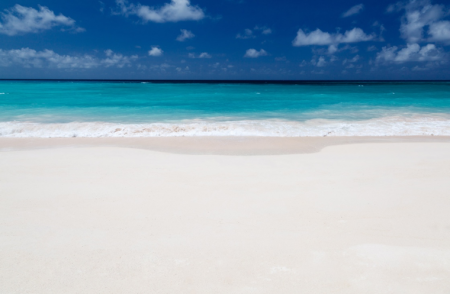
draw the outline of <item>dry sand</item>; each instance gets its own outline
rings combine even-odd
[[[321,152],[262,156],[234,156],[178,154],[100,144],[74,148],[66,144],[54,145],[52,149],[28,141],[0,140],[0,146],[4,151],[0,153],[0,294],[51,293],[63,294],[166,293],[402,293],[450,293],[450,143],[436,141],[432,142],[375,143],[336,145],[322,141],[321,146],[314,145]]]

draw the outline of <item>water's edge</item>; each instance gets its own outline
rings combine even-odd
[[[245,156],[303,154],[320,152],[323,148],[340,145],[375,143],[379,144],[398,143],[443,143],[450,144],[450,136],[433,137],[417,136],[409,137],[304,137],[300,138],[264,137],[185,137],[131,138],[0,138],[0,152],[62,148],[89,148],[106,147],[138,149],[177,154],[204,155],[232,155]]]
[[[267,137],[308,137],[345,136],[450,136],[450,119],[445,117],[431,116],[421,116],[407,117],[395,116],[358,121],[311,120],[304,122],[273,120],[226,121],[222,122],[201,121],[197,120],[173,123],[125,124],[102,122],[41,123],[13,122],[0,122],[0,137],[23,138],[59,138],[82,137],[86,138],[117,137],[180,137],[189,136],[193,137],[206,136]]]

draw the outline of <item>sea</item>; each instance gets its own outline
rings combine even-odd
[[[191,136],[257,136],[280,137],[353,136],[450,136],[450,82],[380,82],[354,81],[337,82],[227,81],[28,81],[18,81],[2,80],[0,84],[0,137],[24,137],[47,138],[70,137],[150,137]]]

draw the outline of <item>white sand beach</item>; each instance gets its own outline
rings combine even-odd
[[[12,139],[0,142],[0,246],[0,293],[16,294],[184,293],[356,293],[443,293],[450,293],[450,141],[399,142],[313,145],[296,154],[294,145],[282,152],[255,152],[260,155],[247,156],[248,150],[229,155],[220,155],[226,146],[214,155],[204,152],[162,152],[164,148],[134,148],[119,145],[57,144],[52,147]]]

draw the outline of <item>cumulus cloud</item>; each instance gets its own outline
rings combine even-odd
[[[412,44],[408,44],[405,48],[400,49],[396,46],[390,47],[386,46],[382,48],[382,51],[377,54],[376,61],[386,63],[392,62],[397,63],[402,63],[416,61],[416,62],[435,61],[442,61],[444,58],[444,54],[433,44],[428,44],[422,47],[416,43]]]
[[[265,26],[259,27],[261,26],[255,26],[254,30],[259,31],[264,35],[268,35],[272,33],[272,29],[269,28]]]
[[[198,58],[211,58],[212,56],[206,52],[204,52],[200,54]]]
[[[236,36],[237,39],[245,39],[256,38],[256,37],[253,33],[253,31],[249,29],[245,29],[243,34],[239,33]]]
[[[138,57],[137,55],[133,55],[129,57],[121,54],[115,53],[111,50],[109,49],[105,51],[106,57],[106,58],[101,60],[100,63],[106,67],[115,67],[122,68],[130,65],[132,61],[137,59]]]
[[[154,65],[150,66],[150,69],[153,70],[159,70],[163,72],[165,72],[169,69],[173,67],[173,65],[170,65],[166,63],[163,63],[159,65]]]
[[[450,21],[442,21],[431,24],[429,27],[429,31],[428,31],[430,36],[429,41],[442,42],[446,43],[450,43]]]
[[[328,52],[329,54],[333,54],[338,51],[338,46],[333,44],[334,45],[330,45],[328,48]]]
[[[5,50],[0,49],[0,65],[4,67],[15,65],[21,65],[28,68],[34,67],[37,68],[47,67],[66,68],[91,68],[99,66],[99,60],[92,56],[87,55],[81,56],[60,55],[51,50],[38,51],[27,48],[21,48],[23,49]]]
[[[361,56],[357,55],[352,58],[350,59],[344,59],[343,63],[342,64],[344,65],[348,63],[354,63],[358,61],[359,61],[360,57]]]
[[[353,28],[353,29],[342,34],[341,33],[331,34],[327,32],[324,32],[318,29],[309,33],[305,33],[301,28],[297,33],[297,35],[293,42],[293,46],[299,46],[322,45],[333,45],[335,46],[342,43],[352,43],[368,41],[372,40],[376,37],[373,35],[369,35],[365,34],[363,30],[359,28]]]
[[[249,58],[257,58],[262,56],[266,56],[269,54],[263,49],[259,50],[259,51],[255,49],[248,49],[245,54],[244,57]]]
[[[5,50],[0,49],[0,66],[4,67],[20,65],[27,68],[41,68],[45,67],[63,69],[88,69],[100,67],[117,67],[121,68],[126,66],[130,66],[132,61],[137,59],[137,56],[124,56],[121,54],[117,54],[110,50],[106,50],[105,53],[106,57],[102,59],[89,55],[72,56],[70,55],[61,55],[51,50],[38,51],[28,48],[21,48],[23,49]]]
[[[324,57],[322,56],[320,56],[317,61],[314,57],[311,61],[311,64],[318,67],[324,67],[327,63]]]
[[[434,5],[428,0],[412,0],[406,3],[400,2],[388,7],[388,12],[405,11],[401,21],[401,25],[400,29],[401,35],[408,43],[417,43],[425,41],[450,42],[450,21],[441,20],[448,14],[448,9],[443,5],[436,4]],[[424,35],[426,27],[428,29],[426,38]]]
[[[18,4],[2,13],[1,14],[2,23],[0,21],[0,33],[11,36],[28,33],[36,33],[51,29],[57,26],[62,26],[69,27],[75,31],[79,32],[84,31],[84,29],[75,27],[75,20],[72,19],[61,14],[57,15],[46,7],[39,6],[39,10],[29,7],[25,7]]]
[[[354,15],[358,14],[364,9],[364,5],[363,4],[359,4],[352,7],[347,11],[342,14],[343,19],[344,18]]]
[[[303,67],[309,64],[308,63],[306,60],[303,60],[299,65],[299,67]]]
[[[183,29],[181,29],[181,34],[175,39],[178,40],[176,41],[183,42],[188,39],[194,38],[195,36],[191,31]]]
[[[163,54],[163,50],[158,47],[154,46],[148,51],[149,56],[153,56],[155,57],[162,56]]]
[[[184,68],[178,67],[177,66],[176,71],[180,73],[183,72],[189,72],[190,69],[189,66],[187,66]]]
[[[212,58],[212,57],[209,53],[205,52],[202,53],[197,56],[197,55],[193,53],[189,53],[188,56],[190,58]]]
[[[259,33],[258,32],[263,35],[268,35],[272,33],[272,29],[269,28],[265,26],[261,27],[257,26],[255,26],[253,30],[249,29],[245,29],[243,33],[238,33],[236,36],[237,39],[249,39],[256,38],[256,37],[255,33]]]
[[[158,23],[173,22],[195,20],[200,20],[206,16],[200,7],[191,5],[190,0],[171,0],[171,2],[166,4],[159,8],[150,7],[145,5],[129,3],[127,0],[115,0],[119,10],[116,14],[121,14],[126,16],[135,15],[141,18],[145,22],[156,22]]]

